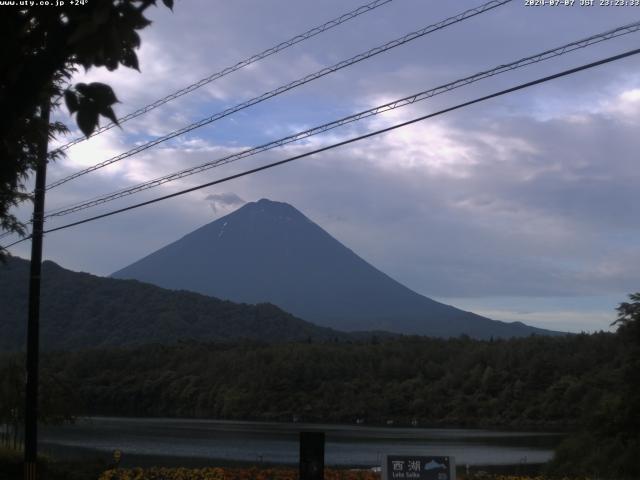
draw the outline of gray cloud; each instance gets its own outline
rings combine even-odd
[[[246,202],[234,193],[230,192],[228,193],[214,194],[210,194],[205,197],[205,199],[208,203],[214,214],[227,213],[240,207]]]

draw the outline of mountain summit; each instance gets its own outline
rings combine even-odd
[[[383,330],[400,333],[447,337],[463,334],[478,338],[519,336],[546,332],[523,324],[499,322],[434,301],[409,289],[369,264],[335,239],[291,205],[264,199],[244,205],[234,212],[208,224],[113,274],[115,278],[139,280],[170,289],[187,290],[234,301],[254,304],[270,302],[308,321],[345,331],[370,330]]]

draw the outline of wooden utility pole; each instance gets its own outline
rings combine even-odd
[[[50,107],[50,102],[48,98],[41,108],[41,118],[45,129],[39,146],[35,182],[31,250],[27,336],[25,417],[24,446],[24,480],[36,480],[38,476],[37,468],[38,418],[39,352],[39,324],[41,273],[43,234],[47,163]]]

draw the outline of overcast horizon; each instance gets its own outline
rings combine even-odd
[[[571,332],[607,330],[615,317],[615,307],[640,288],[639,175],[636,160],[639,143],[640,107],[639,58],[633,57],[520,91],[289,164],[120,215],[47,235],[43,256],[69,269],[107,275],[249,202],[263,198],[290,203],[369,263],[420,294],[497,320],[518,321],[538,327]],[[525,7],[524,1],[515,1],[332,74],[48,192],[47,210],[84,200],[247,148],[640,19],[640,7]],[[101,81],[112,85],[121,103],[116,106],[118,117],[365,3],[364,0],[309,2],[245,0],[221,3],[202,1],[176,2],[173,13],[162,7],[148,9],[154,23],[143,32],[139,72],[120,68],[112,73],[100,68],[78,75],[76,81]],[[48,179],[52,181],[272,89],[388,41],[484,3],[480,1],[440,2],[397,0],[230,75],[68,150],[68,157],[49,166]],[[209,181],[426,114],[524,82],[638,47],[640,33],[632,33],[390,112],[96,208],[48,222],[49,228]],[[72,129],[67,141],[81,134],[63,107],[56,115]],[[10,249],[15,256],[29,257],[28,241]],[[29,207],[16,210],[21,219],[29,219]]]

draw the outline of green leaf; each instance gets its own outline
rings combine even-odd
[[[81,95],[86,96],[89,90],[88,87],[88,85],[84,83],[79,83],[75,85],[75,88]]]
[[[113,71],[117,69],[118,67],[118,61],[117,59],[112,57],[113,58],[108,58],[104,64],[109,71]]]
[[[81,105],[77,115],[77,122],[79,127],[85,136],[88,137],[92,134],[98,124],[98,113],[93,106],[84,104],[86,105]]]
[[[106,117],[114,123],[114,124],[119,126],[119,123],[117,118],[112,108],[108,107],[101,110],[100,109],[100,114]]]
[[[132,48],[139,48],[141,44],[141,40],[140,37],[137,32],[133,31],[129,31],[129,38],[126,40]]]
[[[125,49],[122,53],[121,61],[123,65],[127,67],[136,69],[136,70],[140,71],[139,66],[138,59],[136,53],[131,49]]]
[[[135,30],[143,29],[152,23],[145,17],[141,11],[137,10],[130,10],[125,18],[122,19],[125,24],[129,27]]]
[[[67,88],[64,93],[65,102],[70,113],[73,114],[78,110],[79,106],[79,102],[76,93]]]
[[[90,84],[89,83],[86,95],[88,97],[95,102],[99,109],[110,106],[113,104],[119,102],[115,94],[110,86],[106,84],[98,82],[94,82]]]

